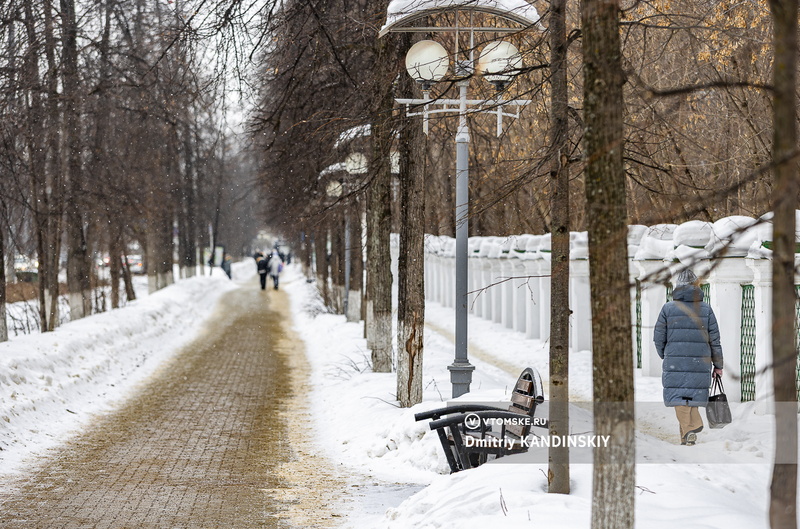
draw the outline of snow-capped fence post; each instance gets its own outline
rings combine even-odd
[[[447,269],[448,279],[445,283],[446,290],[445,305],[450,308],[455,308],[455,285],[454,281],[455,275],[455,239],[453,239],[451,244],[448,247],[448,252],[447,256],[448,260],[447,265]]]
[[[526,301],[530,296],[530,292],[527,286],[527,280],[525,277],[525,259],[526,247],[529,241],[534,236],[528,235],[522,235],[517,238],[509,253],[511,269],[509,275],[515,279],[509,281],[512,297],[512,329],[517,332],[526,333],[527,309],[527,305]]]
[[[525,263],[522,259],[521,255],[518,251],[516,257],[511,260],[513,267],[512,276],[519,279],[514,279],[508,282],[511,286],[513,294],[513,307],[512,311],[513,325],[513,330],[517,332],[526,333],[528,302],[530,298],[530,291],[528,287],[528,282],[525,277]]]
[[[449,279],[455,271],[450,269],[453,260],[446,254],[446,247],[435,257],[436,267],[436,278],[437,284],[435,290],[435,300],[446,307],[449,292],[448,291]]]
[[[432,300],[432,292],[433,276],[434,274],[432,265],[433,255],[428,246],[430,241],[430,237],[426,237],[426,243],[423,258],[425,259],[424,274],[424,296],[426,301]]]
[[[569,304],[572,311],[570,318],[570,345],[573,351],[591,350],[592,343],[591,320],[591,303],[589,279],[589,263],[587,259],[570,259],[570,266]]]
[[[480,301],[476,298],[477,294],[476,292],[482,282],[481,279],[481,268],[482,264],[480,259],[471,251],[468,262],[468,286],[467,290],[468,294],[468,304],[467,309],[469,314],[473,314],[480,317],[481,316],[480,305]]]
[[[544,342],[548,340],[550,336],[551,304],[551,286],[550,281],[551,269],[551,265],[548,254],[548,258],[540,260],[539,297],[537,301],[539,308],[539,339]]]
[[[741,401],[741,368],[742,290],[742,285],[751,283],[753,279],[753,272],[746,264],[744,258],[739,257],[717,259],[708,273],[709,293],[709,301],[716,316],[720,330],[721,344],[724,356],[724,382],[729,400],[736,401]]]
[[[537,256],[526,256],[524,263],[524,274],[527,278],[527,288],[528,294],[525,300],[526,310],[526,338],[535,339],[539,339],[541,335],[541,321],[540,312],[543,304],[540,287],[540,278],[538,277],[541,273],[543,259]]]
[[[502,324],[503,298],[503,293],[505,286],[501,281],[504,274],[503,269],[503,263],[502,248],[500,244],[496,242],[491,243],[487,257],[490,267],[490,275],[488,284],[492,286],[488,289],[490,294],[489,298],[491,319],[493,323]]]
[[[492,297],[494,293],[494,289],[489,286],[494,282],[493,280],[492,259],[488,258],[493,247],[493,243],[490,239],[485,239],[480,246],[478,257],[480,276],[478,287],[479,290],[477,300],[480,310],[479,316],[488,320],[492,320]]]
[[[660,311],[666,300],[666,287],[664,283],[670,274],[668,266],[663,260],[635,260],[634,262],[639,271],[638,278],[641,284],[641,338],[642,360],[642,375],[647,376],[661,376],[661,360],[657,354],[653,340],[654,327]]]
[[[771,306],[772,286],[771,282],[772,264],[771,260],[746,258],[745,262],[747,266],[753,273],[753,294],[755,325],[755,371],[754,376],[756,413],[772,413],[774,408],[772,375]]]
[[[503,242],[500,269],[500,277],[504,281],[501,286],[501,313],[500,317],[501,323],[505,328],[513,330],[515,322],[514,313],[516,309],[515,286],[516,280],[512,279],[516,274],[517,253],[516,251],[519,238],[515,236],[510,236]]]

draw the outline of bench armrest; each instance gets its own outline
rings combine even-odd
[[[442,428],[464,423],[467,416],[477,416],[482,419],[515,419],[528,418],[531,422],[531,426],[549,428],[549,419],[531,417],[517,413],[498,409],[492,410],[478,410],[468,413],[464,413],[435,420],[429,424],[431,430],[437,430]]]
[[[415,414],[415,420],[417,421],[429,419],[440,419],[442,416],[454,414],[459,414],[482,411],[502,411],[498,408],[486,405],[472,404],[458,404],[460,405],[451,406],[428,411]]]

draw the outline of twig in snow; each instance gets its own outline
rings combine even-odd
[[[431,382],[424,388],[427,389],[432,383],[440,398],[440,401],[444,401],[443,395],[441,393],[438,388],[435,378],[431,380]]]
[[[402,408],[399,404],[391,402],[381,398],[377,397],[361,397],[364,399],[373,399],[381,401],[389,405],[398,408]]]

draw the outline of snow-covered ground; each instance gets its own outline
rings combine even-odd
[[[38,334],[40,321],[38,311],[38,300],[29,300],[6,304],[6,319],[9,336],[11,340],[31,334]],[[147,276],[135,275],[131,281],[137,300],[148,295]],[[70,308],[66,294],[59,297],[59,325],[63,325],[69,321]],[[94,290],[97,297],[103,297],[106,307],[110,308],[110,287],[103,287]],[[122,294],[121,306],[126,306],[128,302]],[[99,301],[95,299],[95,305]]]
[[[311,286],[302,281],[287,282],[285,287],[292,296],[295,326],[304,340],[317,380],[322,381],[317,419],[323,435],[319,442],[331,459],[385,483],[405,483],[408,498],[397,505],[385,505],[385,511],[372,507],[360,512],[354,508],[348,519],[348,527],[431,528],[480,528],[499,524],[529,527],[589,528],[591,519],[592,457],[588,449],[574,451],[571,472],[571,495],[547,494],[547,461],[544,452],[514,456],[451,476],[436,434],[412,418],[415,413],[442,406],[451,393],[447,364],[452,363],[454,318],[452,310],[433,303],[427,306],[424,363],[424,402],[408,410],[396,407],[394,374],[372,374],[367,366],[369,356],[361,324],[346,323],[343,316],[321,313]],[[649,529],[700,528],[767,528],[768,489],[771,474],[773,417],[754,414],[754,404],[732,404],[734,423],[722,429],[702,431],[695,447],[679,446],[678,425],[673,410],[662,406],[660,379],[636,374],[637,464],[636,527]],[[510,389],[522,369],[530,365],[538,369],[545,380],[548,375],[548,345],[479,318],[470,317],[470,358],[475,367],[471,392],[461,399],[480,401],[507,401]],[[591,433],[591,351],[576,351],[570,357],[570,391],[576,403],[571,409],[572,433]]]
[[[572,495],[546,494],[546,459],[536,452],[511,457],[451,476],[435,434],[413,419],[414,413],[444,405],[450,393],[448,366],[452,361],[453,312],[435,304],[428,306],[425,345],[424,402],[409,410],[396,407],[394,375],[370,373],[362,324],[346,323],[343,316],[322,313],[312,284],[306,283],[296,266],[288,266],[281,286],[290,294],[294,326],[303,339],[318,389],[316,401],[317,444],[333,463],[349,468],[358,483],[359,498],[348,510],[347,527],[464,528],[510,523],[533,527],[588,528],[591,522],[591,464],[572,464]],[[25,463],[81,428],[91,416],[121,401],[181,345],[191,339],[223,293],[238,286],[216,269],[213,277],[190,278],[119,309],[68,324],[49,334],[23,336],[0,346],[0,473],[25,470]],[[677,422],[672,411],[660,404],[660,380],[637,375],[637,470],[636,525],[641,528],[766,528],[772,444],[772,417],[755,415],[752,404],[733,405],[734,423],[721,430],[703,431],[695,447],[677,446]],[[504,401],[522,368],[533,365],[547,378],[547,345],[473,317],[470,321],[471,360],[476,367],[471,393],[463,398],[480,401]],[[591,399],[591,352],[578,350],[570,355],[573,433],[591,431],[590,406],[583,404]],[[234,280],[255,281],[252,261],[234,264]],[[586,451],[573,454],[589,462]]]
[[[214,269],[214,275],[183,280],[168,288],[147,296],[146,278],[138,278],[137,299],[124,307],[65,324],[52,333],[19,335],[0,345],[0,473],[18,471],[26,458],[37,455],[76,431],[96,414],[116,404],[184,344],[192,339],[223,293],[236,287],[219,269]],[[240,270],[245,274],[251,273],[247,262]]]

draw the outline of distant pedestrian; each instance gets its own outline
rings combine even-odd
[[[279,276],[282,271],[283,267],[283,261],[281,257],[277,251],[273,251],[272,255],[270,257],[268,266],[270,275],[273,280],[274,285],[274,289],[277,290],[279,283]]]
[[[232,258],[228,253],[224,254],[224,255],[220,266],[225,273],[229,279],[232,279],[232,272],[231,268],[232,262]]]
[[[258,252],[255,257],[260,284],[262,290],[265,290],[266,286],[266,282],[268,271],[268,260],[264,258],[263,254]]]
[[[721,377],[723,369],[723,355],[718,324],[711,306],[703,300],[703,294],[696,276],[692,271],[687,269],[678,274],[672,300],[662,307],[655,327],[654,340],[658,356],[663,359],[662,370],[663,399],[666,406],[675,408],[680,427],[681,445],[694,445],[699,432],[703,431],[703,422],[698,409],[707,405],[711,377]]]

